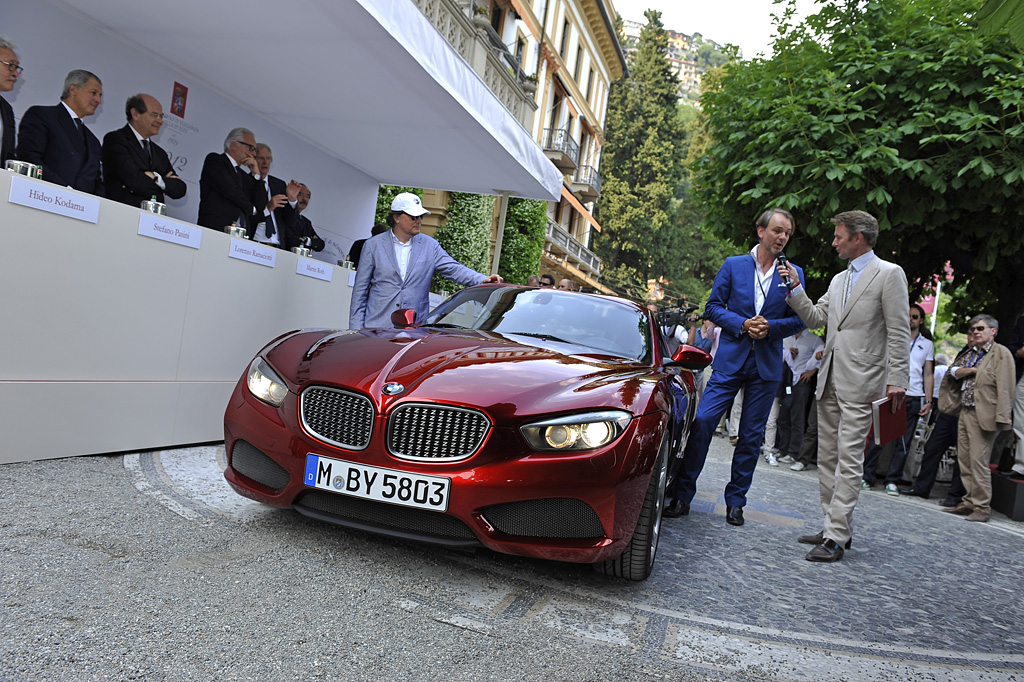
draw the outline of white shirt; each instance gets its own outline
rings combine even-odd
[[[784,338],[784,360],[791,369],[793,376],[793,385],[797,384],[801,375],[805,372],[819,368],[822,361],[815,357],[817,352],[825,346],[821,338],[805,329],[799,338],[795,336]],[[797,354],[794,358],[789,348],[797,348]]]
[[[411,239],[404,243],[397,238],[392,230],[390,234],[392,241],[396,258],[401,276],[405,280],[412,247]]]
[[[933,381],[933,400],[938,400],[941,382],[945,375],[948,369],[948,365],[939,365],[934,368]]]
[[[775,268],[770,265],[767,270],[767,272],[763,272],[760,264],[757,259],[758,244],[750,252],[755,264],[755,271],[756,275],[754,285],[754,290],[755,312],[759,315],[763,307],[771,283]]]
[[[144,138],[129,124],[128,128],[132,131],[143,150],[145,152]],[[149,168],[150,172],[154,172],[156,184],[164,191],[166,187],[162,177],[157,173]],[[154,144],[151,140],[150,145]]]
[[[265,209],[266,220],[258,225],[255,234],[256,241],[276,245],[280,245],[280,227],[277,223],[272,211],[268,209]],[[266,234],[266,226],[273,220],[274,230],[274,234],[268,238]],[[262,183],[264,186],[268,199],[271,197],[268,178],[263,178]]]
[[[905,395],[911,397],[924,397],[923,375],[925,363],[934,360],[934,344],[919,333],[916,338],[911,340],[910,355],[910,373],[909,386]]]

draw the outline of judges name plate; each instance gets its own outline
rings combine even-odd
[[[229,253],[230,257],[266,266],[271,268],[275,267],[277,251],[275,248],[261,245],[250,241],[240,239],[232,238]]]
[[[329,282],[332,281],[333,269],[331,265],[312,259],[299,256],[296,270],[297,274],[319,279]]]
[[[193,248],[199,249],[201,245],[202,233],[204,228],[174,221],[152,213],[143,212],[140,216],[138,234],[149,237]]]
[[[12,176],[9,202],[92,223],[97,223],[100,204],[100,198],[72,190],[18,176]]]

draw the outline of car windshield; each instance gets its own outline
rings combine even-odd
[[[466,289],[456,294],[429,314],[421,326],[466,328],[509,335],[520,335],[548,341],[582,346],[635,361],[647,361],[651,345],[648,318],[638,307],[623,302],[582,293],[515,287],[480,287]]]

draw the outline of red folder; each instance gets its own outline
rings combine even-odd
[[[891,404],[893,399],[891,396],[872,402],[873,425],[872,429],[874,443],[881,446],[904,436],[907,432],[906,413],[906,399],[902,400],[895,413],[892,411]]]

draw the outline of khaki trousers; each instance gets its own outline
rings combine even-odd
[[[1015,463],[1012,469],[1019,474],[1024,474],[1024,375],[1016,385],[1015,400],[1013,410],[1013,431],[1017,440],[1015,452]]]
[[[963,483],[967,492],[962,501],[975,509],[989,513],[992,493],[990,463],[992,447],[998,431],[988,431],[981,428],[975,408],[966,406],[960,412],[958,430],[958,462]]]
[[[830,372],[821,398],[817,404],[818,428],[818,459],[820,500],[825,519],[823,530],[824,536],[843,546],[852,536],[852,516],[859,497],[866,440],[872,421],[872,406],[870,402],[865,403],[846,401],[837,396]]]

